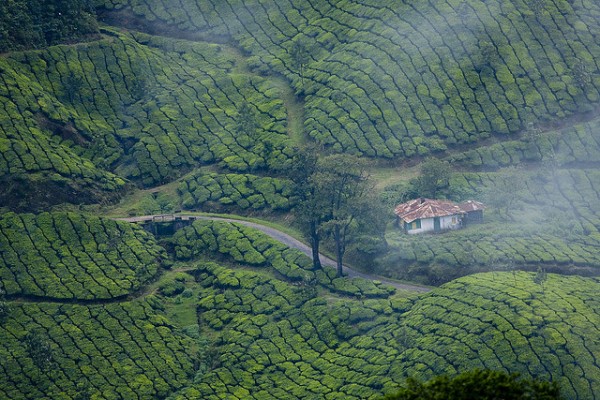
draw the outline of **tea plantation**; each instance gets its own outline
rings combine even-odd
[[[23,193],[31,197],[35,185],[54,183],[75,192],[64,200],[59,192],[58,202],[93,203],[122,189],[127,179],[150,185],[172,180],[199,163],[217,163],[233,171],[248,171],[259,168],[277,167],[287,159],[285,111],[276,87],[266,79],[237,70],[235,56],[218,45],[167,40],[140,34],[121,34],[107,30],[105,39],[76,47],[58,46],[39,52],[11,53],[0,61],[3,79],[0,85],[0,97],[4,110],[2,121],[2,179],[8,183],[16,181],[20,187],[3,194],[4,203],[15,209],[55,204],[54,199],[40,199],[30,205],[19,201]],[[242,109],[252,124],[242,130],[237,121]]]
[[[422,236],[403,235],[398,229],[392,230],[387,235],[392,250],[375,266],[379,273],[403,278],[419,276],[423,281],[434,283],[483,269],[526,269],[535,270],[540,263],[551,269],[562,272],[568,271],[588,275],[598,275],[600,215],[598,216],[600,179],[593,156],[598,146],[592,134],[597,120],[539,137],[534,142],[507,142],[458,154],[457,162],[471,162],[475,157],[486,158],[485,165],[492,166],[490,159],[498,160],[498,164],[506,166],[511,165],[534,146],[544,149],[536,157],[545,157],[540,168],[502,169],[498,172],[466,172],[454,174],[450,182],[450,190],[468,198],[488,199],[492,205],[486,214],[487,223],[444,235]]]
[[[384,4],[361,0],[305,2],[289,0],[282,2],[252,1],[186,1],[171,3],[155,0],[103,0],[100,15],[108,19],[125,20],[137,17],[148,25],[158,22],[169,26],[168,32],[200,32],[207,37],[231,37],[239,47],[251,54],[250,63],[259,71],[275,70],[289,78],[295,90],[305,101],[305,130],[314,139],[336,150],[386,158],[427,154],[445,150],[459,144],[475,143],[492,136],[513,136],[530,123],[568,117],[591,108],[590,102],[598,103],[600,79],[595,73],[600,52],[596,36],[600,10],[597,3],[590,0],[571,2],[559,0],[542,2],[520,0],[511,2],[485,1],[396,1]]]
[[[376,398],[393,391],[409,375],[425,379],[444,372],[452,374],[476,368],[500,369],[559,382],[564,398],[594,398],[600,372],[595,358],[597,343],[588,339],[598,334],[597,279],[515,271],[478,274],[456,280],[419,297],[361,279],[335,278],[334,270],[314,271],[308,258],[248,227],[227,222],[198,221],[173,236],[175,264],[172,271],[161,270],[159,281],[131,298],[99,298],[89,304],[73,304],[57,299],[5,297],[0,326],[0,354],[3,359],[0,392],[3,398],[77,398],[83,393],[92,398],[171,398],[175,399],[218,398]],[[46,217],[64,224],[63,220],[88,220],[87,226],[116,224],[111,221],[69,214],[50,214]],[[78,241],[63,247],[87,256],[95,256],[93,244],[81,248]],[[12,215],[33,231],[37,222],[28,215]],[[25,286],[32,277],[23,273],[15,274],[16,285]],[[30,247],[21,257],[30,257],[37,251]],[[56,283],[56,293],[69,290]],[[91,244],[102,239],[92,235]]]
[[[0,7],[0,399],[379,399],[394,392],[411,377],[424,381],[443,374],[453,376],[478,369],[518,373],[527,378],[558,382],[563,399],[600,398],[599,338],[600,236],[600,3],[594,0],[308,0],[11,0]],[[373,181],[362,189],[377,194],[369,201],[387,203],[379,236],[365,237],[367,224],[352,226],[343,261],[369,279],[337,275],[333,267],[316,268],[306,254],[232,218],[258,218],[308,242],[302,202],[310,198],[310,180],[329,176],[311,174],[309,160],[337,153],[356,155],[365,161]],[[449,177],[438,187],[438,198],[484,202],[484,222],[440,235],[406,235],[394,222],[393,207],[408,198],[425,196],[419,169],[431,158],[442,160]],[[220,213],[224,219],[174,220],[172,235],[123,218],[149,214]],[[334,253],[333,231],[343,225],[346,209],[317,230],[324,252]]]

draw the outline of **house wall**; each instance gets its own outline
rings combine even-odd
[[[454,215],[452,216],[440,217],[440,226],[441,230],[459,229],[461,226],[460,222],[462,216],[460,215]]]
[[[475,210],[477,211],[472,211],[467,213],[465,219],[465,224],[468,223],[482,223],[483,221],[483,210]]]
[[[440,217],[440,231],[455,229],[459,229],[461,227],[460,223],[461,219],[461,215],[453,215],[455,216]],[[409,234],[415,234],[434,231],[434,218],[428,218],[424,219],[421,219],[421,228],[416,229],[412,229],[405,231]]]
[[[433,218],[429,218],[425,219],[421,219],[421,228],[417,229],[412,229],[407,231],[408,234],[414,234],[426,232],[435,230],[434,229],[434,225]]]

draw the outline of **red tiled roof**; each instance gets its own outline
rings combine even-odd
[[[472,200],[468,200],[464,202],[457,205],[463,210],[463,211],[468,212],[476,211],[485,209],[485,207],[483,203],[476,201]]]
[[[423,198],[418,198],[399,205],[395,208],[395,214],[407,223],[420,219],[439,217],[462,214],[469,212],[483,209],[484,207],[482,203],[470,200],[464,203],[458,204],[448,200],[435,200]]]

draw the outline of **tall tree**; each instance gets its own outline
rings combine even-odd
[[[369,215],[374,199],[371,195],[373,187],[369,184],[364,162],[355,156],[338,154],[324,158],[319,164],[313,179],[321,194],[327,200],[325,213],[328,219],[323,223],[324,231],[332,236],[335,246],[338,277],[343,275],[343,257],[351,237],[356,234],[360,225],[359,221],[364,216]]]
[[[258,125],[257,117],[255,111],[247,102],[243,102],[238,110],[238,115],[236,123],[236,129],[238,134],[247,135],[252,141],[256,140]]]
[[[539,19],[543,14],[546,8],[546,1],[544,0],[528,0],[527,4],[532,11],[536,19]]]
[[[512,219],[512,211],[515,205],[522,199],[523,193],[526,187],[525,175],[522,171],[515,167],[511,166],[498,171],[494,178],[493,185],[489,186],[485,192],[486,202],[499,212],[503,210],[506,217]]]
[[[5,300],[5,293],[0,287],[0,321],[1,321],[8,315],[10,311],[10,307],[6,301]]]
[[[321,268],[319,249],[322,237],[322,224],[326,219],[327,216],[323,214],[325,208],[323,204],[323,199],[314,183],[312,176],[315,172],[317,167],[317,155],[316,148],[310,146],[303,148],[296,148],[295,155],[288,173],[289,177],[294,183],[294,193],[297,204],[293,211],[295,219],[303,234],[309,241],[311,247],[314,269]]]
[[[46,334],[35,331],[31,331],[23,339],[27,352],[29,356],[37,367],[43,370],[47,370],[54,361],[53,352]]]
[[[296,70],[295,72],[300,76],[301,82],[301,91],[303,95],[304,89],[304,69],[309,60],[310,55],[310,51],[309,46],[304,39],[301,38],[294,41],[292,47],[290,51],[290,55],[292,63],[292,67]]]
[[[324,157],[320,160],[313,154],[305,153],[298,157],[297,168],[293,173],[299,196],[298,205],[295,209],[295,217],[311,245],[315,269],[321,267],[319,256],[320,243],[326,237],[332,237],[336,253],[338,275],[342,275],[343,258],[348,244],[355,238],[367,219],[374,220],[375,200],[372,195],[373,191],[368,181],[364,162],[355,156],[338,154]]]
[[[574,81],[581,90],[584,92],[591,83],[591,75],[587,68],[585,63],[581,60],[576,60],[571,70],[571,73],[574,79]]]

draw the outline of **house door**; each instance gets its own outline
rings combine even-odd
[[[434,230],[435,232],[439,232],[441,229],[440,222],[440,218],[438,217],[434,217]]]

